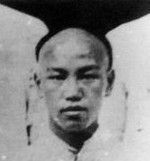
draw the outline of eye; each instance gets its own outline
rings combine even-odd
[[[99,77],[99,75],[97,74],[82,74],[84,75],[79,75],[78,79],[82,80],[83,79],[88,79],[86,80],[93,79],[98,79]]]
[[[66,76],[64,75],[51,75],[53,76],[48,76],[47,79],[52,80],[65,80],[66,78]]]

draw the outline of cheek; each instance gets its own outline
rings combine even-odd
[[[98,112],[100,109],[102,101],[103,85],[103,83],[99,81],[97,81],[93,83],[89,86],[88,87],[86,92],[86,96],[88,101],[90,113],[93,115],[94,114],[95,116],[93,116],[91,117],[95,118],[96,115],[97,116]]]
[[[62,81],[52,80],[51,81],[47,80],[43,80],[43,81],[42,85],[43,83],[42,87],[44,90],[48,90],[52,92],[56,91],[61,87],[62,83]]]
[[[59,101],[58,100],[57,92],[56,92],[52,90],[45,90],[44,92],[46,104],[48,108],[52,113],[53,110],[53,112],[57,110],[56,106],[57,108],[57,104],[55,104]]]
[[[89,89],[88,87],[87,94],[88,103],[89,107],[88,105],[89,109],[89,117],[91,121],[97,120],[98,116],[99,116],[99,112],[101,107],[102,100],[103,84],[99,82],[99,83],[97,82],[93,84],[90,87]]]
[[[97,99],[100,100],[97,98],[100,98],[103,92],[103,82],[99,80],[95,80],[95,81],[88,83],[86,83],[86,93],[90,96],[87,96],[93,99]]]
[[[102,100],[102,89],[99,85],[97,88],[92,88],[89,94],[89,99],[90,97],[91,105],[94,107],[92,108],[97,108],[95,109],[99,108],[100,105]]]
[[[60,85],[54,81],[43,80],[41,83],[41,89],[45,95],[45,96],[48,100],[52,100],[52,101],[56,98],[57,98],[58,93],[58,89]]]
[[[56,108],[56,107],[60,100],[61,94],[60,88],[61,84],[61,82],[58,83],[57,81],[53,81],[43,80],[41,83],[41,90],[43,91],[46,101],[47,104],[49,108]]]

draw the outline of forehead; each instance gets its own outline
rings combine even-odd
[[[60,33],[48,40],[42,48],[40,54],[40,61],[44,63],[49,64],[65,62],[65,63],[68,62],[73,63],[71,62],[80,60],[84,61],[91,61],[99,63],[98,62],[103,61],[104,57],[106,57],[106,51],[105,47],[102,42],[101,42],[92,36],[86,35],[86,33],[77,32],[73,31],[66,31],[61,33]]]

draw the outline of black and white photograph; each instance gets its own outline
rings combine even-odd
[[[150,71],[150,0],[0,0],[0,161],[135,161],[150,161],[150,156]]]

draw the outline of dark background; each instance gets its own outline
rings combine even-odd
[[[57,30],[68,27],[78,27],[85,28],[91,31],[97,31],[101,30],[105,35],[105,33],[123,23],[127,22],[145,15],[150,12],[150,0],[0,0],[0,3],[11,7],[28,14],[39,18],[43,21],[45,22],[45,23],[51,31],[57,32]]]

